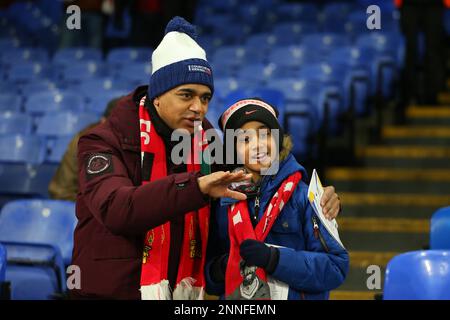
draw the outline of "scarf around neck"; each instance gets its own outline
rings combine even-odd
[[[186,213],[184,217],[184,232],[175,290],[172,293],[168,279],[168,266],[170,250],[170,221],[148,231],[145,237],[140,286],[142,300],[186,300],[203,299],[205,285],[204,270],[209,224],[210,207],[208,205],[198,210]],[[139,112],[141,147],[142,185],[167,176],[166,151],[163,139],[158,134],[154,128],[148,111],[145,105],[146,95],[140,100]],[[191,140],[191,148],[194,152],[188,155],[187,172],[200,171],[205,174],[209,174],[209,167],[203,161],[203,152],[207,145],[202,128]],[[150,159],[149,154],[153,159],[150,171],[145,159]],[[149,207],[151,204],[151,199],[149,199]]]
[[[240,244],[247,239],[254,239],[260,241],[264,241],[269,233],[274,223],[285,205],[289,200],[302,177],[300,172],[295,172],[283,181],[277,192],[273,196],[262,217],[254,229],[250,217],[247,200],[241,201],[228,207],[228,228],[230,243],[230,249],[228,262],[226,270],[225,291],[225,295],[226,299],[235,300],[247,300],[270,299],[270,290],[267,281],[267,276],[264,269],[253,266],[246,266],[239,253]]]

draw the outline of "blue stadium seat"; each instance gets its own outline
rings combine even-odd
[[[30,134],[32,130],[32,126],[33,120],[31,116],[26,114],[19,113],[15,112],[8,111],[4,112],[0,112],[0,135],[11,134]]]
[[[75,92],[66,91],[48,91],[34,94],[29,96],[28,100],[25,104],[25,109],[27,113],[35,114],[40,115],[51,112],[64,111],[69,111],[78,112],[84,109],[83,99],[80,95]]]
[[[69,265],[72,257],[73,239],[73,234],[77,221],[75,213],[75,203],[70,201],[39,199],[29,199],[25,200],[18,200],[10,202],[3,207],[0,214],[0,242],[7,241],[25,243],[35,243],[52,245],[58,248],[62,255],[65,264]]]
[[[430,250],[428,251],[416,251],[404,253],[396,256],[389,262],[387,266],[385,280],[384,284],[383,299],[388,300],[450,300],[450,251],[438,250]]]
[[[43,80],[39,82],[35,81],[21,85],[20,88],[21,94],[26,97],[37,93],[48,91],[56,91],[57,89],[57,85],[55,82],[47,80]]]
[[[284,119],[285,105],[286,104],[285,100],[284,95],[280,90],[263,87],[256,87],[244,90],[236,90],[229,93],[224,99],[223,108],[222,112],[237,101],[241,99],[250,98],[259,98],[271,104],[277,108],[279,112],[279,122],[283,123]]]
[[[373,32],[361,35],[357,38],[356,43],[357,46],[371,48],[377,51],[378,53],[386,55],[391,56],[398,65],[400,61],[400,56],[403,52],[404,43],[404,39],[400,33],[394,32]]]
[[[9,300],[10,298],[10,284],[5,281],[6,279],[7,256],[7,254],[6,249],[0,242],[0,299],[5,300]]]
[[[152,72],[152,68],[150,63],[130,63],[127,67],[121,70],[115,76],[122,81],[126,81],[132,84],[136,87],[144,84],[148,84]]]
[[[243,47],[239,46],[225,46],[216,50],[211,60],[219,64],[224,68],[229,68],[236,69],[243,65],[246,59],[247,50]]]
[[[430,249],[435,250],[443,249],[446,250],[450,250],[450,207],[445,207],[436,211],[433,215],[431,219],[430,242]]]
[[[235,90],[230,92],[224,97],[222,105],[219,108],[221,112],[223,112],[228,108],[239,100],[248,98],[252,97],[250,91],[251,90],[240,89]]]
[[[77,47],[75,48],[67,48],[61,49],[55,53],[52,60],[54,64],[68,64],[73,63],[78,61],[95,62],[100,62],[102,59],[102,55],[99,49],[84,47]]]
[[[217,78],[219,79],[215,79],[214,83],[215,89],[214,96],[214,100],[220,100],[216,102],[223,102],[223,101],[228,94],[233,91],[239,89],[247,89],[247,87],[237,79],[233,78]]]
[[[88,61],[81,61],[77,62],[73,62],[69,64],[62,67],[62,70],[60,75],[63,81],[70,84],[76,84],[95,77],[100,77],[107,76],[107,71],[105,67],[102,62]]]
[[[11,93],[11,91],[3,91],[9,93],[0,93],[0,111],[5,111],[20,112],[21,110],[22,101],[21,97],[16,94]]]
[[[94,114],[88,113],[75,113],[66,111],[64,112],[57,112],[44,115],[41,119],[38,120],[36,134],[41,136],[52,137],[68,136],[72,136],[80,131],[90,124],[98,121],[98,116]]]
[[[325,57],[337,47],[351,44],[351,40],[348,36],[344,34],[330,33],[316,33],[314,34],[306,35],[302,41],[302,45],[319,55]]]
[[[285,99],[284,95],[282,91],[276,89],[272,89],[265,87],[257,87],[257,88],[249,90],[249,94],[254,97],[258,97],[266,101],[275,106],[279,109],[282,109],[285,103]]]
[[[354,94],[352,98],[357,116],[361,116],[371,112],[370,111],[367,100],[370,95],[374,95],[376,92],[376,73],[375,77],[371,76],[371,69],[370,67],[373,56],[366,50],[362,50],[358,48],[350,46],[345,46],[337,49],[329,56],[329,62],[333,64],[339,64],[346,65],[349,69],[350,74],[354,91],[353,92]]]
[[[37,164],[41,163],[44,159],[46,151],[44,141],[39,137],[31,135],[5,135],[0,137],[0,162],[8,163],[26,163]]]
[[[346,65],[333,63],[322,62],[322,63],[311,64],[303,66],[299,72],[299,76],[306,79],[311,79],[319,82],[328,87],[326,88],[333,94],[338,95],[338,99],[341,101],[339,114],[348,110],[350,99],[349,97],[351,88],[351,78]]]
[[[114,21],[115,20],[113,16],[108,16],[107,24],[105,30],[105,38],[109,38],[117,40],[119,39],[122,40],[128,39],[130,36],[132,25],[131,17],[128,9],[126,9],[121,11],[122,20],[122,24],[120,27],[115,24]]]
[[[11,300],[52,300],[56,295],[60,295],[66,291],[64,268],[64,264],[60,253],[57,248],[50,245],[7,242],[3,242],[8,251],[8,261],[6,273],[6,279],[11,285]]]
[[[0,244],[0,283],[5,281],[6,264],[7,260],[7,255],[6,250],[4,246]]]
[[[6,250],[4,246],[0,244],[0,282],[3,282],[5,279],[6,260]]]
[[[278,40],[278,44],[282,46],[293,45],[299,45],[302,39],[306,34],[318,32],[319,31],[317,26],[313,24],[309,24],[297,22],[286,22],[275,25],[272,31]]]
[[[348,15],[351,13],[352,9],[356,9],[351,3],[337,2],[326,3],[320,15],[320,22],[323,31],[328,32],[336,32],[338,33],[345,32],[345,24],[348,19]],[[363,15],[366,20],[366,15]],[[360,11],[357,12],[361,15]]]
[[[272,63],[267,64],[258,63],[254,64],[248,64],[242,67],[238,70],[237,77],[240,81],[248,83],[255,86],[264,85],[268,82],[275,77],[276,69],[277,69],[276,64]]]
[[[3,101],[2,100],[1,96],[2,96],[4,92],[8,92],[6,93],[11,94],[15,93],[20,94],[20,87],[18,84],[2,79],[0,79],[0,111],[2,107],[1,105]],[[1,78],[1,73],[0,76]]]
[[[285,78],[274,81],[269,84],[269,88],[278,90],[283,93],[285,100],[285,122],[286,120],[286,113],[291,112],[304,112],[308,114],[312,122],[311,128],[311,132],[316,133],[323,126],[326,113],[326,108],[328,107],[327,100],[327,93],[321,85],[315,82],[297,78]]]
[[[254,24],[250,24],[251,21],[247,20],[241,20],[244,22],[238,21],[234,22],[230,24],[216,25],[214,28],[213,34],[220,35],[226,45],[241,45],[245,40],[249,36],[254,33],[257,28]]]
[[[285,47],[280,47],[275,49],[271,51],[268,58],[269,62],[276,64],[277,69],[274,75],[281,78],[289,78],[296,77],[302,65],[312,63],[318,62],[322,59],[318,54],[309,48],[304,46],[289,46]]]
[[[319,14],[319,10],[317,6],[311,3],[283,3],[278,6],[276,10],[279,16],[283,17],[287,21],[298,21],[314,23],[318,21]]]
[[[239,21],[244,21],[248,24],[256,28],[255,31],[263,31],[264,29],[268,30],[267,26],[268,22],[265,18],[266,18],[266,9],[257,4],[258,3],[252,3],[244,3],[237,6],[236,9]]]
[[[108,103],[113,99],[120,97],[129,93],[129,92],[122,90],[110,90],[108,91],[100,92],[93,94],[89,96],[89,100],[86,106],[86,111],[101,116],[104,112]]]
[[[49,68],[40,63],[28,62],[24,62],[19,64],[11,66],[8,72],[8,80],[14,83],[21,83],[40,82],[45,78],[50,76]]]
[[[41,48],[17,48],[12,50],[6,50],[0,54],[1,63],[4,65],[8,65],[11,66],[19,64],[26,62],[31,62],[45,64],[49,61],[48,53],[45,49]]]
[[[367,16],[365,15],[361,15],[361,11],[354,11],[347,16],[347,19],[344,25],[344,30],[347,35],[348,35],[353,39],[354,39],[363,34],[366,34],[368,30],[366,25],[367,21]]]
[[[304,66],[299,74],[300,78],[307,82],[317,82],[326,94],[326,99],[328,110],[326,113],[329,119],[327,132],[334,135],[340,134],[343,128],[338,120],[341,115],[348,110],[347,99],[345,99],[344,91],[343,86],[349,89],[348,93],[350,94],[350,84],[351,86],[350,78],[345,76],[345,71],[330,65],[326,63],[321,63],[319,64],[315,64]]]
[[[67,148],[73,137],[71,136],[64,136],[62,137],[58,137],[54,142],[49,154],[46,158],[46,162],[51,163],[59,163],[62,159],[67,149]]]
[[[204,30],[209,33],[214,33],[214,32],[218,26],[228,25],[232,23],[233,23],[233,17],[227,14],[218,13],[214,12],[212,12],[209,14],[204,16],[198,21],[199,23],[198,25]]]
[[[276,35],[269,33],[260,33],[249,36],[244,46],[250,51],[254,51],[259,52],[262,57],[258,62],[265,62],[263,59],[270,51],[278,45],[278,39]]]
[[[197,40],[197,41],[202,48],[204,48],[208,58],[212,56],[216,50],[222,46],[226,44],[226,39],[219,34],[202,34]]]
[[[153,49],[149,48],[137,47],[124,47],[120,48],[112,49],[108,54],[107,58],[107,62],[111,64],[115,64],[119,65],[133,63],[137,62],[141,62],[145,63],[151,60]]]
[[[12,50],[17,49],[20,45],[20,41],[16,38],[11,37],[5,38],[1,37],[3,38],[0,38],[0,48],[1,52],[11,51]],[[1,58],[0,60],[1,62]]]
[[[77,90],[79,90],[80,94],[89,99],[91,97],[95,95],[106,94],[111,91],[120,91],[124,93],[127,93],[135,88],[130,85],[130,83],[126,81],[122,81],[108,77],[109,78],[100,78],[88,79],[84,81],[77,86]]]
[[[57,164],[50,164],[46,163],[38,165],[34,165],[27,163],[0,163],[0,196],[1,194],[0,200],[22,199],[32,197],[48,197],[48,186],[57,168]]]
[[[356,44],[358,46],[364,51],[366,55],[370,55],[372,59],[371,68],[372,77],[374,77],[376,89],[380,90],[383,97],[392,97],[394,93],[393,85],[398,76],[398,70],[399,62],[396,50],[402,50],[400,40],[381,33],[371,33],[367,35],[362,35],[357,39]]]

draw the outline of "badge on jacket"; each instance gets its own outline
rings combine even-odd
[[[112,158],[112,154],[102,153],[97,153],[89,156],[86,162],[86,171],[88,180],[93,178],[107,173],[111,173],[113,171]]]

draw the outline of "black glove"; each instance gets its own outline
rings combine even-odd
[[[279,251],[277,248],[268,246],[262,242],[255,240],[251,239],[247,239],[242,242],[240,246],[240,254],[242,258],[248,266],[256,266],[265,269],[270,275],[274,272],[278,264],[279,260]]]
[[[227,267],[229,254],[222,254],[224,255],[218,257],[211,263],[210,272],[211,277],[214,282],[219,283],[224,282],[225,278],[226,268]]]

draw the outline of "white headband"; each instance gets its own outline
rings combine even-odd
[[[274,109],[268,104],[262,101],[253,99],[246,99],[237,102],[227,109],[222,116],[222,128],[225,130],[226,123],[235,112],[243,107],[247,106],[248,105],[256,105],[264,108],[270,112],[276,119],[276,113]]]

